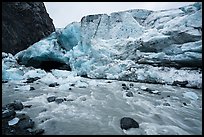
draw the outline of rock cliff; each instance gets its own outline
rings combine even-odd
[[[43,3],[44,2],[3,2],[2,5],[2,51],[9,53],[15,54],[18,52],[27,48],[31,45],[38,41],[47,36],[55,30],[52,20],[49,16]]]

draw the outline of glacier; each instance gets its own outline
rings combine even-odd
[[[26,108],[21,111],[30,115],[37,123],[38,127],[45,129],[45,134],[74,134],[105,134],[140,135],[151,135],[159,134],[163,135],[172,134],[187,135],[202,134],[202,35],[202,2],[197,2],[194,4],[175,9],[157,11],[153,11],[142,9],[135,9],[107,14],[88,15],[83,17],[80,22],[74,22],[63,28],[58,29],[47,37],[35,43],[26,49],[14,55],[2,52],[2,103],[4,104],[15,99],[21,99],[25,105],[34,105],[30,108]],[[129,116],[135,119],[139,122],[140,128],[136,129],[121,130],[119,126],[119,120],[124,116]],[[58,104],[55,102],[47,102],[47,98],[54,95],[58,99],[65,99],[62,103]],[[124,90],[121,86],[125,84],[129,89]],[[50,87],[49,85],[57,82],[56,86]],[[28,83],[29,79],[35,79],[35,81]],[[131,96],[127,96],[128,92]]]
[[[188,81],[187,87],[193,87],[202,88],[202,76],[201,72],[202,62],[202,12],[201,3],[196,3],[189,6],[176,9],[157,11],[153,11],[138,9],[112,13],[109,15],[105,14],[89,15],[83,17],[80,22],[74,22],[68,25],[63,29],[59,29],[54,32],[48,37],[34,44],[27,49],[16,54],[15,57],[22,65],[38,67],[45,61],[50,61],[60,62],[68,66],[80,76],[86,76],[90,78],[96,78],[113,79],[146,82],[151,82],[167,84],[171,84],[177,80]],[[180,68],[198,68],[198,70],[184,70]],[[174,76],[175,73],[179,75]]]

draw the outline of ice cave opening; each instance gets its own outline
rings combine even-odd
[[[27,67],[31,66],[35,68],[39,68],[45,70],[46,72],[50,72],[52,69],[56,69],[63,70],[71,71],[71,67],[67,64],[59,61],[51,60],[44,60],[30,59],[25,66]],[[19,63],[21,64],[20,61]]]

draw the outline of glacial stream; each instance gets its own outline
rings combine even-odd
[[[59,83],[59,86],[51,87],[40,79],[31,83],[25,83],[23,81],[10,81],[6,83],[2,83],[2,105],[9,103],[15,100],[21,100],[24,105],[33,105],[29,108],[25,108],[17,113],[27,113],[35,123],[35,126],[45,130],[44,135],[123,135],[127,134],[140,135],[202,135],[202,89],[183,88],[176,86],[130,82],[125,81],[109,80],[91,79],[79,77],[65,78],[62,84],[62,79],[58,78],[55,82]],[[133,128],[126,130],[122,130],[120,126],[120,119],[124,117],[130,117],[139,123],[139,128]],[[60,103],[54,102],[48,102],[47,98],[52,96],[63,99],[64,101]],[[152,92],[145,91],[147,88],[152,90]],[[129,88],[124,88],[124,84]]]

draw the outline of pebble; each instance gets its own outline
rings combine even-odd
[[[132,83],[130,83],[129,86],[132,87],[135,85]]]
[[[36,78],[28,78],[26,82],[23,83],[32,83],[37,80],[41,78],[38,77],[34,77]]]
[[[7,105],[8,108],[11,109],[18,110],[22,110],[23,109],[23,105],[20,100],[15,100],[14,102]]]
[[[86,101],[86,97],[82,97],[80,98],[82,101]]]
[[[49,102],[54,102],[56,98],[55,96],[50,96],[52,97],[48,97],[47,100]]]
[[[129,90],[129,87],[125,86],[121,87],[125,90]]]
[[[139,126],[138,122],[137,122],[133,119],[129,117],[123,117],[120,121],[120,125],[121,129],[125,129],[126,130],[132,128],[139,128]]]
[[[32,90],[36,90],[35,89],[34,87],[30,87],[30,91]]]
[[[129,92],[126,93],[126,96],[129,97],[133,97],[133,93],[129,91]]]
[[[163,103],[164,106],[170,106],[170,104],[168,103]]]
[[[70,84],[70,86],[75,86],[75,84]]]
[[[53,87],[58,86],[60,85],[56,82],[49,84],[49,87]]]
[[[126,84],[124,83],[122,83],[122,86],[126,86]]]
[[[187,105],[184,101],[183,105],[187,106]]]
[[[59,99],[55,99],[55,102],[59,104],[63,102],[65,100],[60,98]]]

